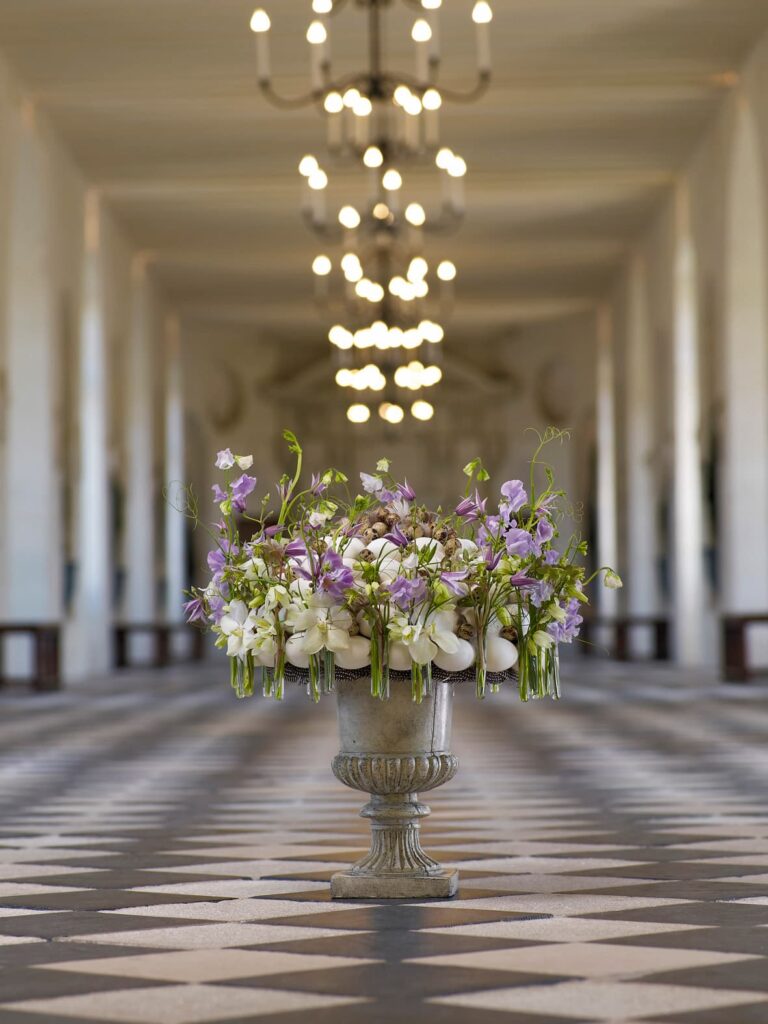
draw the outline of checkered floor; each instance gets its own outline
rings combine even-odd
[[[424,829],[426,848],[462,871],[459,899],[435,903],[330,903],[327,879],[367,846],[361,795],[344,789],[330,774],[335,728],[332,700],[315,710],[298,691],[283,708],[267,701],[235,702],[213,669],[122,676],[91,687],[46,696],[6,690],[0,696],[0,1024],[259,1022],[473,1024],[571,1024],[575,1022],[767,1024],[768,1018],[768,687],[727,687],[662,671],[579,665],[566,671],[566,701],[521,707],[509,693],[477,705],[469,692],[460,694],[454,741],[462,766],[453,782],[429,796],[433,812]]]

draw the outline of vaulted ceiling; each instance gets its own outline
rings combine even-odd
[[[493,25],[494,79],[491,90],[478,105],[444,107],[442,138],[469,160],[467,221],[457,235],[432,242],[433,254],[455,259],[460,273],[454,330],[464,342],[482,344],[526,321],[588,307],[600,296],[625,251],[674,177],[751,44],[768,24],[768,6],[751,0],[496,0]],[[248,29],[252,0],[65,0],[0,0],[0,45],[25,86],[68,144],[88,178],[100,188],[137,246],[153,254],[157,275],[183,314],[253,328],[264,338],[327,347],[312,300],[311,261],[319,247],[300,221],[297,161],[304,152],[322,151],[324,125],[315,110],[284,113],[267,106],[255,88],[252,36]],[[307,83],[307,45],[303,37],[310,15],[310,0],[264,0],[273,18],[273,63],[277,85],[287,93],[301,91]],[[444,0],[442,42],[445,81],[470,83],[474,66],[469,0]],[[355,68],[365,29],[362,13],[351,4],[334,22],[334,56],[341,71]],[[386,51],[393,66],[410,69],[414,58],[408,32],[414,11],[395,2],[386,15]],[[343,172],[332,176],[339,204],[357,179]],[[427,195],[436,182],[430,170],[417,182]]]

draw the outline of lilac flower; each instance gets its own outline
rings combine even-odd
[[[559,562],[560,554],[556,549],[549,549],[544,555],[544,560],[545,564],[550,565],[555,565]]]
[[[346,590],[350,589],[354,584],[354,575],[351,569],[344,565],[342,557],[330,547],[325,552],[319,567],[318,588],[336,599],[342,599]]]
[[[287,557],[301,557],[306,556],[307,552],[306,546],[303,540],[297,539],[288,543],[285,547],[284,552]]]
[[[227,494],[217,483],[212,486],[213,495],[214,495],[213,499],[214,503],[219,504],[223,503],[227,498]]]
[[[455,508],[455,513],[461,517],[468,517],[476,508],[474,501],[468,497],[462,500]]]
[[[506,499],[506,508],[512,513],[516,512],[528,502],[528,496],[522,481],[518,480],[509,480],[504,483],[501,488],[501,493]]]
[[[502,524],[500,517],[496,516],[487,516],[483,521],[478,529],[476,539],[479,544],[486,544],[498,539],[501,536]]]
[[[534,552],[535,546],[533,538],[529,532],[521,528],[513,527],[505,536],[507,550],[510,555],[524,557]]]
[[[389,507],[400,520],[405,519],[410,510],[410,501],[402,497],[397,497],[389,502]]]
[[[229,469],[233,467],[235,463],[235,458],[229,447],[218,452],[215,463],[216,468],[223,469]]]
[[[527,576],[523,573],[518,573],[509,577],[508,581],[510,585],[520,588],[527,587],[533,587],[537,585],[537,580]]]
[[[320,496],[327,488],[327,484],[323,482],[319,474],[312,474],[310,488],[311,493],[316,496]]]
[[[458,597],[464,596],[468,591],[468,586],[461,581],[466,579],[469,573],[468,568],[460,571],[448,571],[441,573],[440,578],[451,593]]]
[[[546,581],[539,581],[532,587],[531,602],[535,607],[540,608],[551,599],[554,589],[552,584]]]
[[[491,544],[486,544],[483,549],[483,556],[489,570],[491,571],[496,568],[500,561],[503,553],[501,550],[495,551]]]
[[[209,598],[210,618],[217,626],[225,614],[226,600],[224,596],[214,596]]]
[[[540,547],[541,545],[550,541],[554,535],[554,527],[548,519],[542,518],[537,521],[535,536],[535,544]]]
[[[547,632],[558,642],[570,643],[579,633],[583,619],[580,613],[580,605],[579,601],[575,599],[570,599],[565,606],[566,616],[564,621],[560,622],[556,621],[551,623],[547,626]]]
[[[271,538],[281,531],[282,527],[279,525],[273,525],[265,528],[264,532],[267,538]]]
[[[481,499],[478,491],[476,489],[473,498],[466,498],[462,500],[456,508],[456,513],[469,522],[474,521],[485,515],[486,509],[487,499]]]
[[[408,539],[402,532],[396,523],[392,528],[390,532],[385,535],[385,539],[393,543],[399,547],[405,547],[408,543]]]
[[[426,597],[427,588],[425,580],[419,576],[413,579],[400,575],[391,582],[388,587],[393,603],[404,610],[410,605],[422,602]]]
[[[216,573],[221,572],[226,564],[226,556],[224,551],[220,548],[216,548],[208,553],[207,558],[207,563],[208,567],[212,573]]]
[[[206,614],[202,598],[198,597],[185,603],[183,609],[186,615],[186,622],[191,623],[200,621],[204,622],[206,619]]]
[[[377,494],[383,489],[383,482],[380,477],[362,472],[361,471],[360,476],[363,488],[368,494]]]
[[[384,504],[391,502],[396,498],[396,492],[393,492],[387,489],[383,489],[378,492],[377,496],[380,501]]]
[[[416,496],[415,492],[411,486],[407,483],[407,478],[404,483],[397,483],[397,491],[408,501],[413,501]]]
[[[255,489],[257,483],[257,479],[244,474],[232,484],[232,496],[233,506],[237,511],[242,512],[245,510],[247,496]]]

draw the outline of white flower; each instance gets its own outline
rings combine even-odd
[[[367,493],[374,494],[378,493],[383,487],[383,480],[379,477],[369,474],[360,472],[360,476],[363,488]]]
[[[554,642],[554,638],[546,632],[542,630],[538,630],[533,633],[532,639],[534,644],[541,649],[549,648]]]
[[[432,661],[440,649],[449,654],[455,654],[459,649],[458,640],[454,633],[444,628],[444,622],[432,615],[425,621],[410,622],[404,614],[397,614],[390,620],[389,629],[392,638],[405,646],[414,662],[422,665]]]
[[[253,632],[255,624],[255,617],[242,600],[235,600],[229,603],[226,614],[222,617],[219,627],[222,634],[228,638],[227,647],[227,656],[244,658],[253,645]]]
[[[317,529],[323,526],[330,517],[329,514],[315,510],[310,513],[309,522],[310,527]]]
[[[291,596],[287,588],[281,584],[271,586],[266,593],[263,608],[263,612],[273,612],[277,609],[282,608],[287,608],[291,602]]]
[[[235,456],[235,461],[240,469],[244,471],[251,468],[254,460],[252,455],[245,456]]]
[[[301,649],[308,654],[314,654],[323,649],[334,651],[347,649],[349,642],[349,630],[352,624],[352,615],[345,609],[338,606],[329,606],[319,603],[314,594],[310,599],[309,607],[294,603],[287,609],[286,622],[300,641]]]
[[[220,469],[229,469],[233,467],[235,460],[230,448],[226,448],[218,452],[216,457],[215,466]]]
[[[607,589],[619,589],[623,587],[623,582],[618,574],[611,570],[607,569],[604,578],[604,584]]]
[[[566,620],[567,616],[565,609],[560,606],[555,600],[548,605],[546,611],[551,619],[558,622],[563,622]]]
[[[257,579],[267,576],[267,570],[265,561],[258,557],[253,557],[241,563],[241,568],[243,568],[245,579],[254,583]]]

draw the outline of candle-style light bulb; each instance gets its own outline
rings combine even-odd
[[[489,25],[493,17],[493,12],[487,0],[477,0],[473,9],[472,17],[476,27],[477,50],[478,56],[478,67],[481,75],[489,75],[491,68],[490,35]]]
[[[262,9],[255,9],[250,20],[250,28],[256,37],[257,72],[259,84],[267,84],[271,77],[270,56],[268,34],[271,27],[271,22],[267,13]]]
[[[321,92],[323,84],[323,69],[327,62],[327,44],[328,36],[326,28],[322,21],[316,20],[309,25],[306,35],[307,40],[310,44],[312,88],[316,92]]]
[[[411,34],[413,40],[416,44],[416,49],[417,79],[423,83],[427,83],[429,76],[428,72],[429,62],[429,44],[432,37],[432,29],[429,23],[426,19],[420,18],[414,23]]]

